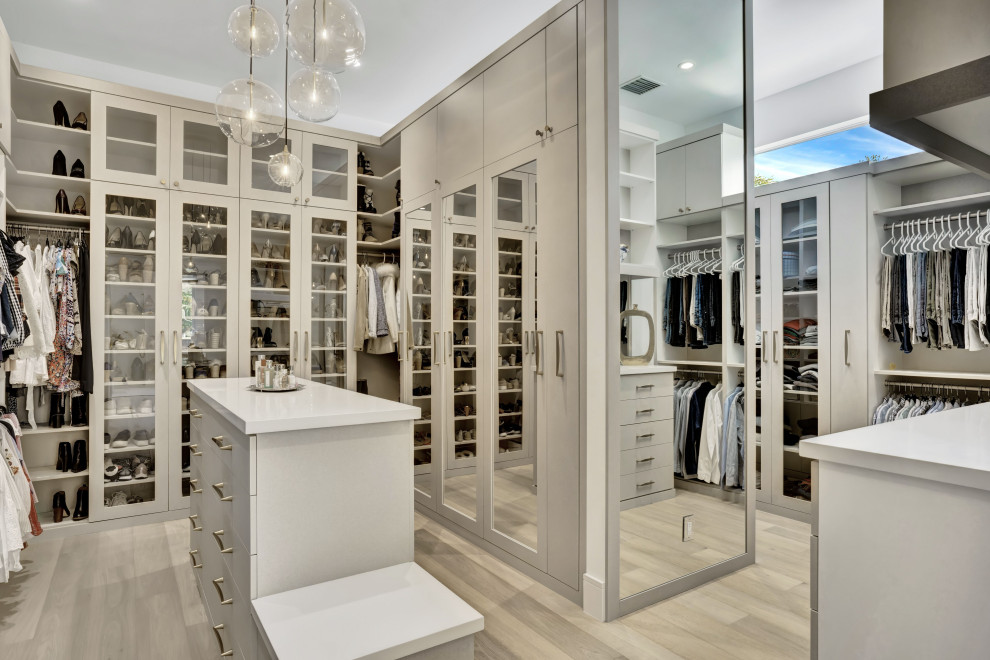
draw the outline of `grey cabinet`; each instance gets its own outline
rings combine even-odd
[[[659,220],[720,208],[723,197],[742,192],[744,183],[743,170],[743,143],[742,138],[730,132],[721,132],[714,135],[708,132],[686,137],[658,147],[657,162],[657,211]]]
[[[529,39],[487,70],[484,75],[484,131],[485,165],[490,164],[538,142],[555,131],[560,132],[577,123],[577,41],[576,10],[572,9],[544,30]]]
[[[480,169],[484,166],[483,146],[484,77],[480,75],[463,86],[439,105],[437,111],[437,177],[444,184]]]
[[[437,173],[437,108],[433,108],[402,131],[401,144],[402,196],[406,199],[413,199],[436,189]]]

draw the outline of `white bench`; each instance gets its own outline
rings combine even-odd
[[[473,658],[473,634],[484,629],[484,620],[480,614],[415,563],[409,562],[252,600],[254,616],[270,655],[278,660],[343,659],[370,658],[386,660],[411,657],[421,660],[469,660]]]

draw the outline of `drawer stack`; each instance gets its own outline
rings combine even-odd
[[[251,612],[251,600],[256,594],[257,557],[256,490],[256,436],[243,435],[217,416],[202,416],[199,398],[193,397],[191,415],[191,496],[190,500],[191,556],[203,600],[217,643],[217,657],[245,658],[249,660],[268,659]]]
[[[620,474],[620,492],[621,508],[626,509],[663,500],[673,496],[674,475],[673,420],[673,376],[669,373],[626,374],[620,377],[620,396],[619,409],[621,429]]]

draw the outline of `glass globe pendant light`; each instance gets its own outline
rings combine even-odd
[[[366,34],[363,19],[350,0],[292,0],[287,8],[286,44],[289,54],[301,64],[326,69],[333,73],[341,73],[349,67],[358,67],[366,45]]]
[[[284,106],[284,123],[283,148],[282,152],[271,156],[268,165],[268,172],[271,179],[276,185],[286,188],[290,188],[299,183],[303,174],[303,166],[301,160],[288,150],[287,141],[288,134],[287,129],[287,120],[288,106]],[[288,98],[288,50],[285,52],[285,93]],[[285,1],[288,6],[288,0]]]
[[[261,8],[256,8],[253,0],[251,4],[238,7],[231,14],[228,21],[228,34],[232,42],[238,50],[253,56],[265,57],[274,53],[280,42],[280,27],[275,18],[267,11]]]

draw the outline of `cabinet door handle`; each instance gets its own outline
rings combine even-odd
[[[178,180],[177,180],[173,182],[173,184],[175,188],[179,188],[180,184]]]
[[[638,441],[638,440],[647,439],[655,437],[655,433],[647,433],[649,434],[645,434],[637,435],[635,439]]]
[[[198,483],[198,479],[190,479],[189,481],[191,488],[190,494],[202,494],[202,489],[194,488]]]
[[[778,339],[779,331],[774,329],[773,334],[773,359],[774,363],[779,363],[778,344]]]
[[[202,531],[202,527],[197,525],[196,521],[199,517],[198,514],[193,514],[188,517],[192,525],[192,531]]]
[[[636,388],[637,391],[642,389],[651,390],[653,389],[654,385],[652,384],[645,384],[643,385],[637,385]]]
[[[431,365],[437,360],[438,354],[439,334],[441,333],[438,331],[434,331],[431,352]]]
[[[160,178],[160,184],[164,186],[167,186],[167,180],[166,178],[162,178],[161,180]]]
[[[684,209],[682,208],[678,208],[678,212],[683,213],[684,211]]]
[[[448,356],[452,361],[453,357],[453,331],[449,331],[446,333],[447,337],[447,352]]]
[[[762,342],[761,346],[762,360],[765,364],[769,362],[768,339],[768,332],[763,330],[762,335]]]
[[[178,339],[178,335],[177,331],[173,331],[173,344],[172,348],[173,356],[173,365],[177,364],[178,343],[179,343]]]
[[[542,360],[542,349],[543,331],[538,329],[535,333],[536,364],[535,367],[537,375],[544,375]]]
[[[643,488],[651,486],[655,484],[655,481],[651,480],[651,481],[636,484],[636,488]]]
[[[230,502],[233,500],[233,496],[224,496],[223,488],[224,486],[224,482],[219,482],[216,484],[212,484],[212,487],[219,497],[221,502]]]
[[[223,442],[224,436],[220,435],[221,436],[213,436],[211,439],[216,445],[220,450],[228,451],[232,451],[232,444],[224,445]]]
[[[544,137],[544,133],[542,130],[538,128],[535,132],[535,135],[542,138]]]
[[[691,212],[691,208],[689,207],[685,207],[685,209],[687,212]]]
[[[304,331],[304,361],[308,361],[310,352],[309,330]],[[400,354],[400,362],[401,360],[401,352]]]
[[[298,351],[297,353],[298,345],[298,331],[294,331],[293,334],[292,346],[292,350],[293,362],[298,362]]]
[[[221,554],[228,554],[232,553],[233,548],[227,548],[225,547],[221,538],[224,534],[224,530],[220,529],[212,533],[220,549]]]
[[[635,414],[638,416],[638,415],[645,414],[651,414],[656,410],[653,408],[649,408],[647,409],[637,410]]]
[[[564,377],[562,357],[563,348],[562,348],[564,337],[564,331],[558,330],[556,333],[556,377]]]
[[[219,577],[219,578],[212,580],[212,582],[219,596],[221,605],[229,605],[233,603],[232,599],[226,599],[221,587],[224,581],[224,577]]]
[[[552,127],[548,125],[545,127],[546,132],[549,134],[553,132],[553,127]]]
[[[196,569],[200,569],[204,566],[200,563],[197,563],[196,555],[198,554],[199,550],[191,550],[189,553],[192,563],[192,568]]]
[[[846,366],[851,366],[849,358],[849,343],[851,330],[846,329],[844,333],[844,361]]]
[[[192,456],[202,456],[202,452],[198,451],[197,452],[198,446],[198,444],[191,444],[189,445]]]
[[[234,653],[233,649],[224,650],[224,646],[220,631],[224,629],[224,624],[221,623],[213,627],[213,630],[217,640],[221,652],[220,657],[232,657]]]
[[[160,344],[159,348],[160,356],[160,363],[164,366],[166,359],[166,353],[165,355],[166,348],[165,343],[166,345],[165,333],[163,329],[160,333]]]
[[[195,418],[202,418],[202,414],[197,410],[199,409],[192,409],[188,411],[191,416]]]
[[[639,464],[649,463],[655,460],[655,457],[651,457],[647,458],[641,459],[636,460],[636,463]]]

